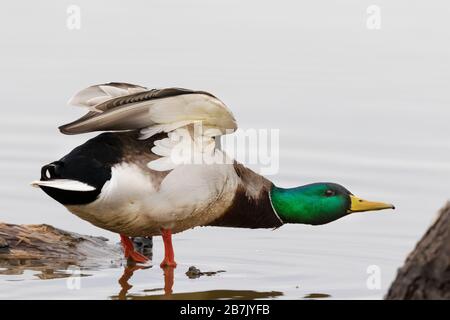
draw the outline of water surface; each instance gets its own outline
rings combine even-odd
[[[211,91],[228,104],[233,111],[241,128],[280,128],[280,171],[269,178],[281,186],[293,186],[320,181],[339,182],[361,197],[394,203],[398,210],[356,214],[324,226],[287,225],[277,230],[245,230],[218,228],[199,228],[175,235],[174,242],[178,267],[175,271],[172,293],[166,293],[163,271],[157,266],[162,257],[162,240],[155,238],[153,268],[134,271],[125,288],[118,282],[127,271],[123,265],[82,270],[81,289],[70,290],[64,277],[40,276],[41,271],[27,270],[20,274],[0,273],[0,298],[129,299],[201,298],[320,299],[381,298],[408,253],[433,220],[436,212],[449,198],[450,165],[449,90],[450,77],[449,4],[443,0],[424,3],[405,1],[378,1],[382,14],[382,29],[367,30],[365,22],[368,3],[356,1],[310,3],[257,1],[222,1],[213,6],[209,1],[162,1],[146,2],[76,1],[82,10],[82,29],[70,32],[65,25],[67,1],[43,1],[32,3],[20,0],[3,4],[0,16],[1,59],[0,86],[2,93],[0,128],[0,220],[15,223],[45,223],[80,233],[106,236],[115,244],[119,237],[78,219],[40,191],[29,187],[29,182],[39,177],[40,166],[60,157],[93,135],[62,136],[56,128],[82,114],[82,110],[64,105],[75,91],[92,84],[113,81],[124,81],[152,87],[179,86]],[[367,288],[367,267],[377,265],[381,272],[381,289]],[[204,271],[227,271],[191,280],[184,274],[192,264]],[[48,272],[66,275],[65,269]]]

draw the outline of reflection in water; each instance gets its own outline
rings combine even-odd
[[[174,282],[174,268],[168,266],[164,268],[164,288],[165,296],[169,296],[172,294],[173,290],[172,290]]]
[[[132,288],[133,286],[128,283],[129,280],[133,275],[136,270],[147,268],[142,266],[137,265],[131,266],[127,265],[126,267],[125,265],[124,271],[121,277],[118,281],[122,289],[121,290],[118,296],[120,300],[125,300],[128,290]]]
[[[68,270],[59,270],[47,269],[43,270],[38,274],[34,274],[34,277],[35,276],[42,280],[56,279],[61,278],[65,278],[72,277],[73,273],[70,271],[70,267],[73,267],[73,265],[68,268]],[[76,274],[77,277],[84,277],[91,276],[91,274],[79,273]]]
[[[118,281],[121,287],[121,291],[119,292],[118,299],[125,300],[128,292],[133,286],[129,284],[128,280],[129,281],[133,275],[135,271],[142,269],[148,269],[153,266],[137,265],[132,259],[128,259],[126,264],[124,268],[124,272]],[[145,256],[151,261],[153,256],[153,244],[152,237],[133,237],[132,240],[136,251]]]
[[[163,268],[164,276],[164,288],[156,288],[143,290],[144,294],[128,294],[128,292],[132,287],[129,282],[135,272],[141,269],[149,269],[147,267],[127,265],[121,277],[118,281],[121,287],[119,294],[110,298],[115,299],[124,300],[128,299],[135,300],[187,300],[200,300],[223,299],[243,299],[241,300],[275,298],[283,295],[283,293],[278,291],[260,292],[249,290],[216,290],[193,292],[186,292],[173,294],[174,276],[174,267],[167,267]],[[156,295],[145,295],[145,293],[159,291],[164,289],[164,294]]]
[[[166,299],[175,300],[206,300],[227,299],[242,300],[265,299],[280,297],[284,293],[277,291],[273,291],[261,292],[250,290],[209,290],[211,291],[188,292],[179,293],[167,295],[141,295],[133,294],[128,296],[127,298],[133,300],[162,300]],[[116,297],[112,297],[113,299]]]
[[[77,266],[83,269],[93,269],[101,266],[94,264],[87,265],[82,267],[77,260],[70,261],[66,261],[42,259],[41,260],[33,259],[10,259],[8,260],[0,260],[0,275],[21,275],[28,271],[38,271],[38,273],[32,274],[41,280],[57,279],[69,277],[73,274],[68,271],[72,266]],[[91,275],[82,273],[78,275],[83,277]]]
[[[312,293],[307,295],[306,295],[302,298],[309,299],[313,299],[324,298],[328,298],[332,296],[328,294],[318,293]]]
[[[283,292],[273,291],[262,292],[250,290],[212,290],[206,291],[173,293],[175,267],[167,267],[163,268],[163,275],[164,287],[152,288],[142,290],[138,293],[128,293],[134,287],[130,283],[132,278],[135,273],[142,269],[148,269],[153,267],[146,265],[137,265],[132,261],[128,261],[124,267],[123,272],[118,280],[121,289],[119,293],[111,298],[122,300],[130,299],[143,300],[153,300],[190,299],[194,300],[213,299],[265,299],[283,296]],[[102,272],[108,268],[117,268],[123,265],[123,260],[112,261],[94,260],[81,260],[69,257],[57,257],[34,259],[0,259],[0,275],[19,275],[23,274],[27,271],[36,271],[33,276],[41,280],[64,278],[73,276],[72,270],[74,266],[80,271],[90,270],[92,271],[96,270]],[[137,251],[152,259],[152,238],[134,238],[134,243]],[[201,271],[196,266],[192,266],[184,273],[188,279],[197,279],[203,276],[211,276],[225,272],[225,270],[211,271]],[[23,281],[27,279],[8,279],[5,281]],[[76,276],[90,276],[90,274],[81,273]],[[188,280],[196,282],[199,280]]]
[[[130,263],[124,268],[124,272],[118,282],[121,286],[121,290],[117,297],[118,299],[123,300],[127,299],[127,293],[133,286],[129,284],[128,280],[129,281],[133,275],[135,271],[142,269],[147,269],[152,267],[148,267],[136,265],[131,265]],[[169,296],[172,294],[173,290],[172,290],[174,282],[174,267],[163,267],[164,277],[164,296]],[[146,290],[146,292],[153,291],[159,291],[160,289],[156,289]]]

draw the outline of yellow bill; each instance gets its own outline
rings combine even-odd
[[[380,202],[374,202],[361,199],[353,195],[350,195],[351,203],[350,209],[348,211],[349,213],[354,212],[372,211],[376,210],[391,209],[395,209],[395,206],[391,204]]]

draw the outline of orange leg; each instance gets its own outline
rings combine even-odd
[[[149,259],[143,255],[136,251],[135,251],[133,243],[127,236],[121,235],[120,234],[121,242],[121,243],[124,249],[124,254],[126,259],[127,258],[133,260],[134,262],[141,263],[146,263]]]
[[[161,229],[162,237],[164,242],[165,256],[160,266],[163,268],[166,267],[176,267],[177,265],[174,259],[174,252],[172,244],[172,234],[170,229]]]

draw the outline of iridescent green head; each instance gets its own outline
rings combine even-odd
[[[369,211],[387,209],[394,209],[394,205],[378,202],[373,202],[360,199],[356,197],[349,191],[341,185],[333,183],[315,183],[299,187],[286,189],[273,186],[270,195],[272,205],[277,214],[284,223],[296,223],[316,225],[325,224],[345,216],[353,212]]]

